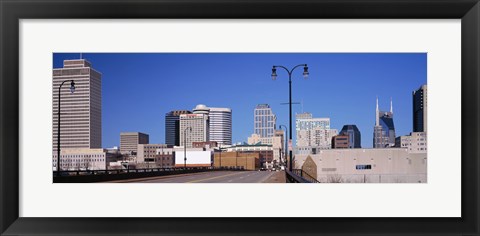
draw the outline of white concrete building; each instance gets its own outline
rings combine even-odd
[[[316,165],[317,180],[321,182],[364,183],[362,182],[373,183],[427,183],[427,154],[412,152],[405,148],[361,149],[338,149],[322,150],[318,153],[313,155],[296,155],[294,161],[294,169],[301,169],[308,156],[310,156]]]
[[[173,150],[175,162],[175,167],[184,167],[185,163],[184,157],[187,157],[186,164],[187,167],[208,167],[213,165],[214,152],[213,149],[193,148],[187,148],[185,155],[185,151],[183,147],[174,147]]]

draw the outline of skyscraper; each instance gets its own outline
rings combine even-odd
[[[180,117],[180,146],[186,145],[187,149],[192,147],[192,142],[204,142],[209,141],[209,123],[208,119],[209,119],[208,115],[204,114],[181,114]],[[186,130],[186,137],[184,137],[185,133],[185,130],[191,128],[191,130]]]
[[[352,125],[354,124],[350,125],[344,125],[341,131],[340,130],[340,135],[347,135],[348,137],[348,148],[361,148],[361,135],[359,130],[356,125]]]
[[[191,114],[191,112],[187,110],[176,110],[166,113],[165,118],[165,141],[167,145],[178,146],[180,146],[180,115],[185,114]]]
[[[219,144],[224,145],[232,145],[232,110],[229,108],[215,108],[211,107],[209,110],[210,137],[210,141],[215,141]]]
[[[229,108],[224,108],[208,107],[202,104],[198,104],[193,111],[194,114],[203,114],[208,115],[209,129],[209,141],[214,141],[221,145],[231,145],[232,141],[232,110]]]
[[[61,150],[71,148],[102,148],[102,125],[101,120],[102,116],[101,99],[102,101],[101,90],[101,73],[92,68],[91,63],[84,59],[78,59],[74,60],[64,60],[63,68],[53,68],[53,152],[56,157],[57,150],[58,94],[61,83],[67,80],[74,80],[75,86],[75,92],[71,93],[69,89],[70,83],[65,83],[60,92],[61,94],[61,122],[60,126],[61,130],[60,147]]]
[[[420,88],[412,93],[413,101],[413,132],[427,132],[427,85],[422,85]]]
[[[390,112],[380,111],[378,105],[378,97],[376,103],[376,120],[374,128],[373,143],[373,148],[380,148],[393,147],[395,144],[395,129],[393,119],[393,104],[391,99],[390,108]]]
[[[259,104],[255,107],[254,114],[254,133],[260,135],[260,137],[270,137],[274,136],[275,131],[276,127],[276,118],[275,114],[273,114],[272,110],[268,104]]]

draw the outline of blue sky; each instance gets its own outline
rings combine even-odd
[[[427,83],[427,54],[423,53],[83,53],[83,57],[92,63],[93,68],[102,73],[102,147],[119,146],[119,132],[130,131],[138,131],[150,134],[150,143],[165,143],[164,114],[172,110],[183,109],[191,110],[198,104],[204,104],[211,107],[227,107],[233,109],[233,142],[245,141],[253,132],[253,111],[256,104],[269,103],[277,117],[277,129],[280,124],[288,126],[288,105],[280,105],[288,101],[288,74],[282,70],[277,70],[278,77],[276,81],[271,81],[271,65],[283,65],[290,68],[298,64],[308,64],[310,75],[306,81],[302,76],[303,68],[299,68],[294,72],[292,80],[292,90],[293,102],[303,102],[303,105],[293,105],[293,113],[310,112],[315,117],[330,117],[331,127],[339,130],[346,124],[356,124],[361,132],[362,147],[372,147],[373,128],[375,121],[375,100],[378,95],[380,110],[390,110],[390,98],[393,99],[394,120],[397,136],[407,134],[412,131],[412,91]],[[53,53],[54,68],[62,68],[64,59],[79,59],[79,53]]]

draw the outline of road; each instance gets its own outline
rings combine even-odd
[[[205,172],[188,174],[155,177],[151,177],[147,178],[126,180],[120,181],[114,181],[112,182],[125,183],[255,183],[278,182],[278,178],[281,181],[282,174],[284,177],[284,172],[256,171],[213,171],[209,172]]]

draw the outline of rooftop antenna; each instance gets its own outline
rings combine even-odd
[[[391,98],[391,104],[389,105],[391,105],[390,109],[390,113],[394,114],[393,113],[393,107],[392,96]]]
[[[376,124],[374,125],[379,126],[379,114],[378,99],[378,95],[376,98]]]

